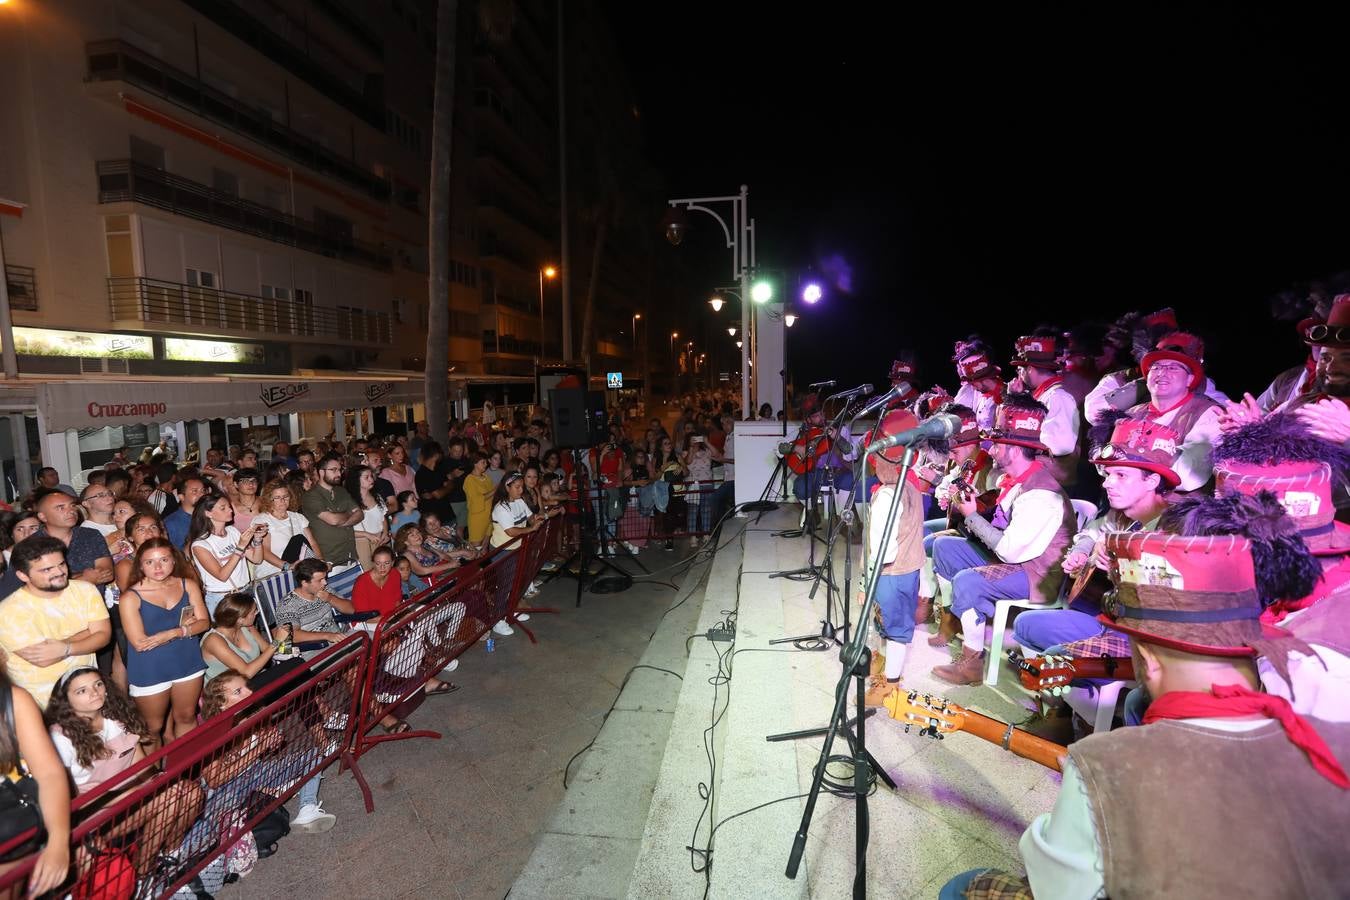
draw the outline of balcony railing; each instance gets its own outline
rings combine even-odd
[[[5,264],[5,273],[10,305],[13,310],[35,311],[39,308],[34,269],[30,267],[11,264]]]
[[[100,203],[134,201],[226,228],[337,259],[387,271],[392,268],[391,252],[380,246],[324,231],[313,223],[131,160],[113,160],[97,162]]]
[[[529,356],[540,356],[540,347],[538,342],[507,336],[496,337],[492,331],[485,331],[483,335],[482,346],[484,354],[492,354],[496,353]]]
[[[275,122],[269,114],[229,96],[194,77],[122,41],[110,40],[89,43],[86,48],[90,81],[125,81],[226,127],[320,173],[352,186],[380,201],[387,201],[390,195],[390,184],[352,161],[338,155],[307,136]]]
[[[316,307],[306,302],[271,298],[142,277],[110,277],[107,282],[113,321],[166,324],[184,331],[210,334],[243,332],[263,337],[332,339],[363,344],[390,344],[392,339],[389,313]]]

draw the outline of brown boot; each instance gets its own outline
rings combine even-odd
[[[884,706],[884,701],[886,697],[900,690],[900,680],[889,681],[882,675],[869,678],[869,686],[865,696],[864,703],[866,707],[879,707]]]
[[[963,648],[961,657],[956,663],[934,667],[932,671],[932,676],[949,683],[959,685],[972,685],[982,682],[984,675],[984,653]]]
[[[1016,726],[1021,730],[1061,745],[1066,745],[1074,741],[1073,711],[1061,700],[1047,703],[1043,712],[1038,712]]]
[[[885,669],[885,652],[877,650],[872,653],[869,675],[874,679],[883,677]]]
[[[960,633],[960,621],[949,609],[944,607],[941,613],[938,631],[927,640],[930,647],[940,648],[947,646],[954,637]]]
[[[932,607],[932,599],[920,596],[917,600],[915,619],[915,624],[920,625],[928,623],[931,619],[933,610]]]

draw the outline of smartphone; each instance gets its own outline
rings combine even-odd
[[[180,617],[180,627],[187,626],[195,619],[195,615],[190,605],[185,607],[181,610]]]

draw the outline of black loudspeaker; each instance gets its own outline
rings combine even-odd
[[[603,394],[578,388],[549,390],[554,444],[563,447],[588,448],[604,442],[607,437],[605,429],[606,413]]]

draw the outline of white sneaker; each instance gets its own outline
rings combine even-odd
[[[636,555],[640,553],[640,548],[634,544],[626,541],[622,543],[629,553]]]
[[[298,813],[290,822],[291,830],[312,834],[323,833],[332,829],[336,823],[337,817],[324,811],[321,802],[302,806]]]
[[[505,620],[499,620],[491,629],[496,635],[507,636],[514,634],[514,630],[507,624]]]
[[[450,661],[450,663],[441,670],[441,674],[453,672],[459,667],[459,659],[457,658]]]
[[[340,731],[345,729],[349,720],[349,716],[344,712],[336,711],[330,714],[323,727],[327,730],[336,730]]]
[[[520,612],[515,613],[515,620],[522,622],[527,621],[531,618],[528,613]]]

